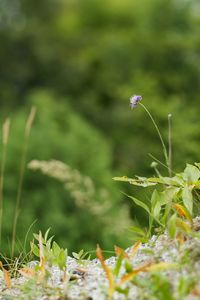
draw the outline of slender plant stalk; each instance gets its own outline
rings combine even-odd
[[[1,248],[2,236],[2,232],[3,214],[3,194],[4,180],[4,176],[6,161],[7,147],[9,135],[10,129],[10,120],[8,119],[7,118],[3,125],[2,136],[2,146],[3,144],[2,153],[2,161],[1,165],[0,182],[0,250]]]
[[[169,169],[169,176],[172,177],[172,124],[171,120],[172,116],[170,113],[168,116],[168,153]]]
[[[168,170],[169,173],[169,167],[165,164],[163,163],[150,153],[148,153],[149,156],[161,165]],[[174,173],[175,176],[176,173],[172,170],[171,169],[171,173]]]
[[[165,157],[166,164],[168,167],[169,173],[170,175],[170,170],[169,159],[166,146],[163,139],[160,131],[154,119],[148,109],[141,103],[138,104],[141,105],[147,113],[149,116],[157,132],[162,145],[164,157]]]
[[[24,145],[22,153],[21,161],[20,166],[19,181],[17,193],[15,209],[14,216],[13,224],[12,237],[11,253],[11,257],[15,256],[14,255],[15,249],[16,235],[16,231],[17,223],[20,211],[20,203],[22,191],[22,187],[23,183],[25,169],[28,144],[29,137],[33,121],[34,121],[35,116],[36,112],[36,108],[34,107],[32,107],[26,123],[24,137]]]

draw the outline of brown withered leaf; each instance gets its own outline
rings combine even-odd
[[[128,259],[129,259],[129,257],[127,253],[126,254],[125,250],[117,246],[114,246],[114,248],[116,256],[120,256],[122,253],[123,257],[124,257]]]
[[[31,278],[35,276],[35,271],[33,269],[26,267],[24,268],[23,268],[17,271],[21,274],[21,275],[27,278]]]
[[[11,278],[9,273],[3,266],[2,262],[0,260],[0,268],[2,269],[4,276],[4,280],[6,284],[7,288],[9,288],[10,290],[11,286]]]
[[[109,286],[109,300],[113,298],[112,297],[115,287],[114,279],[112,271],[106,264],[105,261],[102,251],[99,245],[97,245],[96,252],[97,257],[100,261],[103,269],[105,273],[108,280]]]
[[[136,253],[138,249],[141,244],[141,241],[137,241],[134,245],[132,249],[130,254],[129,255],[130,258],[134,258],[133,257]]]

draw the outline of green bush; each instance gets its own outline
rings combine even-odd
[[[53,94],[43,90],[33,92],[30,96],[29,103],[37,107],[37,114],[35,122],[31,132],[28,148],[28,153],[27,162],[35,159],[48,161],[52,159],[62,161],[71,166],[71,171],[81,178],[84,176],[90,180],[94,186],[95,192],[91,198],[91,203],[84,203],[80,206],[75,202],[68,188],[64,188],[63,184],[58,183],[55,179],[50,179],[37,172],[26,170],[21,202],[21,207],[17,232],[18,239],[22,242],[29,227],[34,220],[37,220],[34,226],[34,230],[39,229],[45,230],[51,226],[53,234],[56,232],[59,242],[70,249],[79,250],[79,248],[89,249],[94,248],[97,242],[101,241],[106,247],[110,247],[114,243],[118,242],[122,243],[126,240],[120,235],[121,225],[129,223],[128,211],[126,207],[121,207],[121,201],[118,193],[115,189],[112,183],[111,162],[112,164],[111,149],[108,143],[98,131],[90,126],[67,105],[54,98]],[[3,233],[4,235],[4,245],[6,245],[6,238],[10,236],[18,181],[18,174],[20,166],[20,159],[23,149],[23,133],[25,125],[27,110],[21,109],[12,116],[12,120],[11,133],[8,147],[6,171],[5,175]],[[106,208],[98,213],[93,213],[89,206],[95,206],[96,201],[100,207],[106,204]],[[74,190],[81,191],[81,187],[77,186]]]

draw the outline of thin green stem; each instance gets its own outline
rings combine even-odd
[[[6,147],[7,149],[6,145],[3,145],[2,154],[2,160],[1,169],[0,186],[0,248],[1,250],[2,233],[2,229],[3,213],[3,194],[4,178],[5,165],[6,159]]]
[[[13,227],[12,234],[11,254],[11,257],[15,256],[14,255],[15,250],[16,234],[17,223],[20,211],[20,202],[21,198],[23,181],[24,177],[26,161],[26,157],[27,153],[29,136],[33,121],[35,117],[36,112],[36,108],[34,107],[32,107],[26,123],[25,129],[24,140],[24,146],[23,148],[21,161],[20,168],[19,181],[17,193],[15,210],[14,215]]]
[[[149,156],[161,165],[168,170],[169,173],[169,167],[163,163],[150,153],[148,153]],[[173,171],[172,169],[171,171],[174,175],[177,173],[173,172]]]
[[[3,214],[3,195],[4,179],[4,175],[6,162],[7,146],[9,136],[10,126],[10,120],[8,119],[7,118],[3,125],[2,138],[2,143],[3,147],[2,152],[2,159],[0,177],[0,250],[1,248],[2,236],[2,232]]]
[[[138,104],[141,105],[147,113],[149,116],[157,132],[162,145],[164,157],[165,157],[166,165],[168,166],[168,170],[170,168],[169,164],[169,160],[166,146],[163,139],[160,131],[154,119],[148,109],[141,103]]]
[[[172,177],[172,124],[171,120],[172,116],[170,113],[168,116],[168,153],[169,169],[169,176]]]
[[[17,221],[19,216],[20,208],[20,202],[22,190],[23,181],[25,169],[26,158],[28,141],[25,139],[24,147],[21,160],[20,168],[19,181],[17,193],[15,209],[14,216],[13,224],[12,237],[11,255],[12,259],[13,258],[15,249],[16,233]]]

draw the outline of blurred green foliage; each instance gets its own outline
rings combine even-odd
[[[195,0],[186,1],[172,0],[145,0],[141,1],[125,0],[33,0],[0,0],[0,65],[1,71],[0,78],[1,124],[7,115],[12,117],[12,135],[10,139],[6,173],[5,192],[5,242],[10,231],[10,222],[6,222],[12,218],[17,180],[22,134],[28,109],[33,102],[38,107],[38,113],[31,136],[28,159],[59,159],[92,178],[97,186],[105,186],[109,191],[115,219],[123,201],[117,186],[110,181],[113,176],[124,175],[153,175],[153,171],[150,167],[151,159],[148,152],[163,160],[159,141],[153,126],[144,111],[139,107],[133,111],[129,110],[128,98],[134,93],[143,95],[144,102],[152,113],[167,141],[167,113],[173,113],[173,162],[175,171],[182,169],[186,162],[191,163],[199,160],[199,133],[200,55],[199,16],[200,2]],[[100,220],[91,221],[87,214],[76,210],[73,203],[69,201],[65,190],[56,181],[30,171],[26,173],[18,234],[21,238],[29,225],[37,217],[39,228],[45,230],[52,224],[59,239],[67,242],[76,250],[85,246],[89,247],[99,241],[98,235],[104,230],[105,247],[117,242],[115,238],[106,237],[106,224],[103,228]],[[137,218],[141,221],[141,216],[137,214]],[[134,208],[134,215],[138,211]]]

